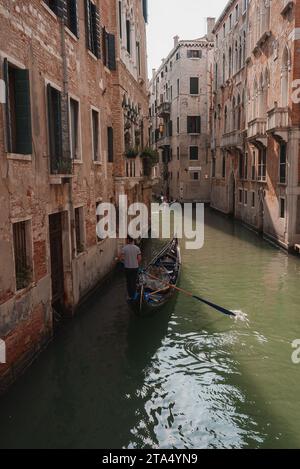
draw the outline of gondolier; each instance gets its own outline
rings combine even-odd
[[[134,300],[136,296],[137,290],[137,280],[139,268],[142,260],[141,251],[139,247],[134,244],[134,240],[128,236],[126,246],[122,250],[121,259],[124,263],[127,284],[128,300]]]

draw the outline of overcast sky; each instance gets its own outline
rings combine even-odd
[[[228,0],[148,0],[149,8],[149,22],[147,34],[148,34],[148,68],[150,78],[152,73],[152,68],[158,68],[161,63],[161,59],[167,57],[173,46],[173,37],[178,34],[181,39],[194,39],[203,36],[206,32],[206,17],[218,17],[223,10]]]

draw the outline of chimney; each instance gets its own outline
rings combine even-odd
[[[207,36],[209,41],[213,40],[213,34],[212,34],[216,21],[216,19],[212,17],[208,17],[207,20]]]
[[[174,48],[177,47],[177,46],[179,42],[179,37],[177,34],[174,38]]]

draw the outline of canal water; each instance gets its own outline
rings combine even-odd
[[[300,366],[292,363],[292,342],[300,337],[299,283],[300,277],[300,260],[286,255],[241,226],[207,210],[204,249],[195,252],[182,249],[183,265],[181,286],[230,309],[242,312],[241,319],[233,320],[189,298],[179,295],[164,309],[152,317],[140,319],[133,316],[124,302],[125,288],[123,276],[119,274],[101,291],[89,299],[74,320],[58,335],[50,346],[0,402],[0,448],[9,448],[255,448],[300,447]],[[159,241],[147,246],[150,251],[159,249]]]

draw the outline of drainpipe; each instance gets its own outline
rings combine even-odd
[[[65,25],[63,13],[60,19],[61,33],[61,50],[63,69],[63,82],[62,105],[62,115],[63,137],[63,158],[71,158],[69,131],[69,125],[68,98],[69,86],[68,69],[66,48]],[[70,214],[70,229],[71,251],[70,274],[70,278],[72,285],[71,298],[72,296],[72,305],[74,302],[73,278],[72,267],[72,260],[76,257],[75,238],[74,234],[75,230],[75,222],[72,178],[68,183],[68,202]],[[74,169],[73,164],[71,169]]]

